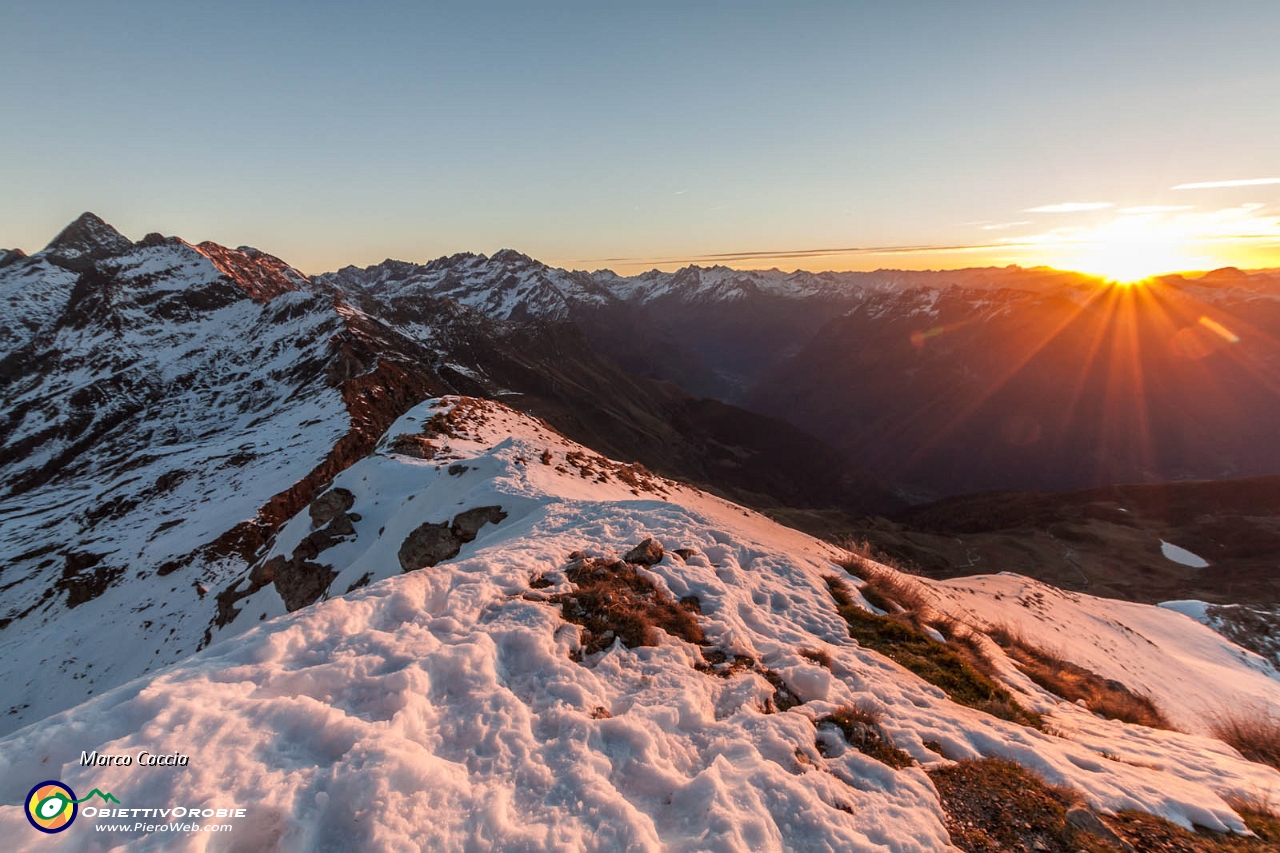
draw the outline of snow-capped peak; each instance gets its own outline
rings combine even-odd
[[[67,226],[42,250],[41,254],[56,262],[73,263],[96,260],[124,252],[132,247],[132,242],[92,212],[85,212]]]

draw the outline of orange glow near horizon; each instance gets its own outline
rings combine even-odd
[[[874,245],[770,251],[741,251],[656,257],[609,257],[569,261],[572,268],[612,268],[627,275],[655,268],[669,272],[687,265],[723,265],[738,269],[865,271],[880,269],[937,270],[997,266],[1049,267],[1091,275],[1124,285],[1166,274],[1199,272],[1229,266],[1251,269],[1280,267],[1280,212],[1254,202],[1224,208],[1199,210],[1189,206],[1143,206],[1083,212],[1071,225],[1060,225],[1060,212],[1010,225],[1027,226],[1028,232],[979,243],[954,242],[896,246]]]
[[[1035,243],[1023,243],[1052,257],[1050,265],[1101,277],[1122,284],[1132,284],[1160,275],[1220,266],[1220,259],[1206,252],[1206,243],[1220,238],[1210,233],[1199,232],[1185,220],[1165,218],[1157,214],[1120,216],[1110,222],[1091,228],[1062,229],[1033,237]]]

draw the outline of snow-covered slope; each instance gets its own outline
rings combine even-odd
[[[0,288],[13,292],[6,306],[12,314],[45,319],[13,357],[22,363],[0,383],[5,410],[0,419],[0,548],[4,553],[4,586],[0,593],[0,681],[6,685],[1,731],[80,702],[100,684],[111,686],[194,651],[209,621],[211,606],[199,603],[220,572],[217,555],[195,561],[192,554],[255,515],[275,494],[306,478],[350,427],[340,390],[324,381],[331,339],[343,324],[323,297],[290,289],[269,302],[252,299],[201,251],[177,240],[134,246],[128,247],[80,274],[57,267],[43,254],[0,271]],[[35,293],[25,286],[29,280],[50,286]]]
[[[422,265],[390,260],[364,269],[350,267],[319,277],[320,281],[352,294],[367,294],[387,302],[405,297],[422,296],[451,299],[496,320],[525,320],[529,319],[568,320],[576,308],[604,306],[614,299],[610,292],[595,282],[590,275],[550,267],[513,250],[502,250],[490,256],[465,253],[441,258]]]
[[[448,397],[420,404],[392,425],[376,451],[337,476],[330,489],[281,529],[265,560],[222,592],[229,618],[214,645],[195,657],[1,739],[0,802],[17,803],[34,781],[58,777],[78,791],[109,790],[127,807],[247,808],[228,834],[183,836],[137,828],[99,832],[76,825],[60,838],[65,849],[97,850],[128,842],[133,849],[382,850],[949,850],[937,793],[925,770],[963,757],[1004,756],[1035,767],[1051,782],[1070,784],[1100,809],[1138,808],[1215,829],[1245,829],[1223,797],[1278,790],[1280,775],[1210,738],[1112,722],[1050,696],[1008,668],[1018,699],[1048,715],[1047,732],[1021,726],[951,702],[941,691],[852,640],[827,588],[833,548],[729,503],[597,456],[552,432],[545,424],[493,403]],[[1089,631],[1090,664],[1123,682],[1145,688],[1179,718],[1193,708],[1159,685],[1174,661],[1210,681],[1216,702],[1278,698],[1274,670],[1175,612],[1031,589],[1021,579],[998,577],[932,586],[934,597],[975,621],[1032,613],[1020,626],[1030,640]],[[706,640],[653,631],[654,645],[629,647],[567,621],[591,577],[633,572],[691,615]],[[885,730],[917,764],[897,771],[853,748],[821,718],[843,704],[880,708]],[[190,755],[188,767],[79,767],[80,750],[134,754],[142,750]],[[0,806],[0,832],[20,849],[45,849],[17,806]],[[651,537],[665,549],[637,549]]]

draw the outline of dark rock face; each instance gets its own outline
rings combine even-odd
[[[132,242],[94,214],[87,211],[60,232],[44,250],[50,261],[71,269],[82,269],[92,265],[94,261],[122,253],[132,248]]]
[[[100,596],[124,573],[122,568],[102,565],[103,555],[85,552],[73,552],[66,556],[62,575],[56,584],[56,588],[67,591],[67,607],[73,608]]]
[[[400,547],[398,555],[402,570],[406,572],[432,566],[457,556],[463,544],[473,541],[485,523],[498,524],[508,516],[498,505],[475,508],[459,513],[450,524],[440,523],[424,523],[409,534]]]
[[[309,507],[309,512],[313,525],[319,527],[326,525],[341,513],[345,513],[354,505],[355,497],[350,491],[342,488],[334,488],[327,491],[314,500]]]
[[[290,557],[278,555],[256,565],[249,571],[247,586],[237,590],[238,583],[216,595],[218,610],[214,623],[221,626],[233,621],[240,611],[235,606],[237,601],[272,583],[290,613],[310,604],[324,595],[338,573],[329,565],[314,562],[321,553],[357,534],[354,524],[361,519],[358,514],[346,512],[354,503],[354,495],[346,489],[336,488],[326,492],[314,501],[309,508],[313,523],[327,522],[324,527],[310,532],[294,549]]]
[[[404,572],[420,568],[433,566],[458,554],[463,543],[461,539],[455,535],[447,523],[424,523],[411,532],[401,545],[397,556]]]
[[[656,564],[661,561],[665,553],[662,545],[651,537],[644,540],[625,555],[624,560],[629,563],[640,565],[648,567]]]
[[[470,509],[459,514],[453,519],[452,530],[464,543],[474,540],[485,523],[498,524],[508,516],[497,506],[488,506]]]
[[[273,583],[285,604],[287,610],[291,612],[313,603],[325,593],[338,573],[329,566],[307,561],[290,560],[276,567]]]

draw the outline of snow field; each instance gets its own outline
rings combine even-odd
[[[851,640],[822,579],[837,570],[831,547],[729,503],[675,484],[637,495],[624,483],[586,478],[562,462],[578,447],[524,416],[486,402],[482,418],[432,461],[379,451],[339,475],[334,484],[354,492],[357,535],[318,556],[340,572],[326,600],[288,615],[271,585],[242,600],[243,612],[204,653],[0,739],[8,774],[0,779],[0,802],[17,802],[38,779],[59,777],[78,790],[99,787],[130,803],[249,807],[250,816],[232,835],[182,838],[185,849],[326,850],[818,850],[935,851],[949,848],[937,795],[923,767],[968,757],[1009,757],[1080,791],[1096,808],[1149,810],[1182,824],[1243,831],[1223,795],[1280,790],[1280,772],[1244,761],[1218,740],[1109,722],[1045,694],[1011,668],[1008,681],[1028,705],[1049,714],[1057,735],[1025,728],[952,703],[941,691]],[[1029,639],[1062,635],[1088,667],[1137,687],[1155,686],[1181,669],[1226,696],[1277,690],[1273,672],[1182,615],[1149,607],[1070,596],[1012,575],[930,584],[942,606],[1016,624]],[[701,649],[667,636],[657,647],[614,648],[574,663],[578,632],[545,598],[570,588],[560,571],[572,551],[613,558],[651,535],[668,549],[662,561],[643,572],[674,597],[697,595],[709,646],[759,660],[806,701],[785,713],[762,712],[773,687],[755,671],[719,678],[697,670]],[[508,518],[483,528],[454,560],[403,574],[395,551],[412,528],[488,504],[502,506]],[[885,729],[921,766],[894,771],[813,725],[840,705],[860,703],[880,708]],[[186,769],[79,768],[80,749],[134,753],[142,749],[192,755]],[[74,831],[63,835],[66,850],[174,849],[170,836]],[[0,806],[0,830],[28,850],[45,849],[17,807]],[[418,405],[386,433],[413,432],[456,399]],[[305,510],[281,529],[272,552],[286,554],[312,529]],[[802,647],[830,653],[830,671],[799,655]],[[370,571],[371,585],[342,596],[348,582]],[[1154,695],[1159,703],[1188,687],[1184,681]],[[547,590],[528,587],[538,574],[553,582]],[[946,759],[923,746],[939,742]]]

